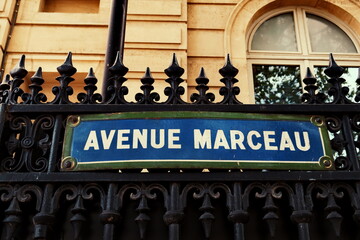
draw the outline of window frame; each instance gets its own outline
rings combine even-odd
[[[302,17],[304,20],[304,26],[305,32],[309,32],[308,28],[308,24],[306,24],[306,13],[308,13],[323,18],[328,21],[334,24],[344,32],[350,39],[354,45],[357,52],[355,53],[338,53],[336,54],[347,55],[358,55],[360,51],[360,47],[355,37],[355,33],[338,19],[334,16],[329,16],[325,14],[320,11],[318,11],[311,9],[305,8],[301,8],[302,10],[301,15],[302,13]],[[309,34],[305,34],[306,40],[308,46],[307,50],[309,55],[313,55],[324,53],[322,52],[316,52],[312,50],[311,45],[310,38]]]
[[[265,14],[260,18],[255,21],[250,28],[247,35],[247,51],[248,55],[250,54],[263,53],[280,53],[308,55],[318,55],[325,54],[322,52],[316,52],[312,51],[311,46],[310,40],[308,32],[308,27],[306,23],[306,13],[312,14],[321,17],[334,24],[344,31],[344,32],[351,40],[354,44],[357,51],[357,53],[339,53],[337,54],[354,55],[358,55],[360,52],[360,47],[359,42],[355,36],[357,35],[339,19],[334,16],[327,15],[322,12],[312,8],[304,7],[285,7]],[[297,42],[298,51],[275,51],[253,50],[251,48],[251,43],[253,38],[256,31],[263,23],[271,18],[281,14],[289,13],[292,12],[294,17],[295,31]]]
[[[307,66],[313,71],[315,66],[327,66],[329,59],[329,53],[317,52],[312,52],[309,34],[307,34],[308,28],[306,21],[306,13],[312,14],[323,18],[333,23],[345,32],[354,44],[357,51],[357,53],[333,53],[339,65],[350,67],[360,67],[360,51],[359,42],[354,32],[350,29],[337,18],[312,8],[300,6],[293,6],[281,8],[263,15],[253,23],[246,37],[247,44],[247,67],[248,75],[251,80],[248,87],[254,90],[250,94],[253,103],[255,102],[254,79],[252,68],[252,64],[261,65],[295,65],[300,66],[300,73],[302,88],[304,88],[304,84],[302,80],[305,76]],[[278,15],[291,12],[292,12],[294,17],[295,31],[298,48],[298,51],[294,52],[286,51],[275,51],[253,50],[251,48],[251,43],[256,30],[267,20]]]

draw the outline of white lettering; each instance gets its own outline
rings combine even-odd
[[[294,132],[296,145],[297,148],[302,151],[308,151],[310,148],[310,142],[308,132],[303,132],[304,144],[304,146],[301,145],[300,133],[298,132]]]
[[[165,144],[165,130],[163,129],[159,129],[159,135],[158,139],[156,139],[156,129],[151,129],[151,140],[150,138],[151,147],[156,148],[156,149],[163,148]],[[158,140],[158,144],[157,141],[155,140]]]
[[[237,149],[237,145],[240,149],[244,150],[246,149],[243,143],[244,139],[244,135],[241,131],[235,130],[230,130],[230,135],[231,149],[233,149],[233,150]]]
[[[129,149],[130,147],[130,145],[128,144],[124,144],[124,142],[129,141],[129,137],[128,136],[124,136],[124,134],[129,134],[130,132],[130,130],[128,129],[124,129],[122,130],[118,130],[117,143],[117,149]]]
[[[278,132],[274,131],[265,131],[261,132],[254,130],[249,130],[247,133],[240,130],[233,130],[225,131],[221,129],[214,130],[208,129],[193,129],[194,149],[215,149],[238,150],[261,150],[259,149],[274,151],[309,151],[311,147],[309,133],[305,131],[304,132],[296,131],[295,132],[285,131]],[[108,130],[90,130],[84,145],[84,151],[91,150],[100,150],[100,145],[103,150],[108,150],[116,147],[116,149],[146,149],[150,148],[159,149],[163,148],[174,149],[182,149],[183,142],[181,140],[181,129],[112,129]],[[188,143],[183,143],[188,147]]]
[[[206,146],[206,149],[211,149],[212,145],[211,144],[211,130],[207,129],[203,131],[205,132],[202,134],[201,135],[200,129],[194,129],[194,149],[200,149],[198,148],[204,149]]]
[[[100,133],[101,133],[101,137],[104,150],[106,150],[110,149],[111,144],[114,136],[115,134],[115,130],[110,130],[109,134],[110,135],[106,136],[106,132],[105,130],[101,130]]]
[[[219,149],[219,147],[223,147],[225,149],[230,149],[228,142],[223,131],[224,130],[218,130],[216,134],[214,145],[214,149]]]
[[[97,137],[96,132],[95,130],[91,130],[89,134],[85,145],[84,148],[84,150],[89,150],[91,147],[95,149],[93,150],[99,150],[99,146]]]
[[[273,131],[263,131],[264,139],[265,150],[278,150],[278,147],[276,146],[272,146],[269,144],[274,143],[275,143],[275,138],[273,138],[269,137],[275,135],[275,132]]]
[[[286,149],[284,148],[288,148],[292,151],[295,151],[295,148],[291,139],[288,132],[287,131],[283,131],[281,137],[280,145],[279,150],[283,151],[284,150]]]
[[[180,140],[179,136],[175,136],[174,134],[178,134],[180,133],[180,129],[169,129],[168,132],[168,148],[171,149],[181,149],[181,144],[176,144],[173,142],[178,141]]]
[[[139,142],[142,147],[142,148],[146,149],[147,147],[147,142],[148,130],[146,129],[142,129],[142,133],[139,129],[134,129],[133,132],[133,149],[137,149],[138,148],[138,144]]]
[[[262,146],[262,144],[260,143],[254,144],[252,137],[255,136],[256,138],[260,138],[261,137],[260,133],[254,130],[252,130],[248,133],[247,138],[248,145],[249,145],[251,149],[255,150],[259,150]]]

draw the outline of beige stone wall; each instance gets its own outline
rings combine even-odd
[[[15,6],[15,0],[0,0],[0,64],[1,62],[2,57],[3,59],[5,48],[6,48],[6,44],[8,40],[11,22],[12,22],[13,14]]]
[[[318,9],[341,20],[352,29],[354,35],[360,36],[360,9],[359,2],[355,0],[306,0],[302,1],[290,0],[129,0],[127,29],[125,47],[124,63],[130,70],[127,75],[131,95],[137,92],[141,84],[139,80],[143,75],[146,67],[150,67],[159,92],[167,85],[164,81],[166,77],[163,71],[169,65],[172,53],[176,53],[180,64],[186,70],[183,77],[186,81],[183,85],[188,89],[187,100],[195,89],[196,84],[195,80],[199,73],[200,67],[204,67],[207,75],[210,80],[209,87],[216,92],[222,86],[221,77],[217,70],[223,66],[226,54],[230,53],[233,63],[240,71],[238,77],[241,90],[240,100],[246,103],[253,102],[252,78],[249,74],[250,68],[248,50],[249,33],[251,28],[262,15],[275,9],[288,6],[306,6]],[[55,69],[64,61],[67,52],[72,51],[74,65],[78,70],[72,86],[77,88],[77,92],[82,90],[83,80],[89,68],[93,67],[97,77],[101,81],[103,73],[105,51],[111,0],[26,0],[21,2],[16,24],[9,44],[5,61],[5,71],[8,72],[17,62],[21,54],[27,54],[26,67],[30,72],[29,77],[40,65],[44,68],[46,84],[45,90],[50,91],[52,85],[56,84],[55,78],[58,74]],[[15,0],[0,0],[0,59],[7,40],[11,18],[15,4]],[[218,96],[216,101],[220,101],[222,97]],[[357,54],[354,59],[358,58]]]
[[[46,79],[47,86],[43,86],[46,92],[51,90],[51,85],[56,84],[55,78],[58,74],[56,69],[64,60],[70,50],[73,54],[73,64],[79,70],[72,85],[78,92],[83,90],[78,88],[82,86],[83,80],[89,68],[93,67],[97,78],[101,81],[103,74],[105,50],[108,32],[107,28],[109,19],[111,0],[93,0],[89,1],[77,0],[68,1],[58,0],[27,0],[21,2],[19,13],[13,35],[9,45],[6,61],[6,73],[17,63],[21,53],[26,55],[26,68],[30,71],[29,78],[40,65],[46,73]],[[150,67],[154,78],[158,80],[155,85],[164,85],[166,77],[162,70],[168,67],[172,57],[172,53],[176,53],[180,64],[186,67],[187,63],[187,9],[185,0],[129,0],[127,30],[126,34],[124,63],[130,70],[127,75],[129,87],[136,86],[136,90],[131,89],[130,94],[136,91],[141,84],[139,80],[144,74],[146,67]],[[188,79],[186,74],[183,79]],[[69,7],[65,7],[65,2]],[[97,87],[101,88],[101,83]]]
[[[84,2],[77,4],[75,0],[71,6],[72,12],[64,12],[62,5],[58,6],[50,1],[40,0],[21,1],[21,3],[17,19],[9,45],[6,61],[5,72],[8,73],[12,67],[16,64],[21,54],[26,54],[26,67],[29,72],[27,81],[37,69],[40,65],[45,73],[45,79],[44,90],[47,92],[51,91],[52,86],[56,83],[55,78],[58,74],[55,69],[65,60],[67,52],[72,51],[74,54],[74,64],[79,72],[75,75],[76,81],[72,84],[75,88],[82,85],[82,77],[86,76],[89,67],[93,67],[98,77],[102,76],[104,47],[106,39],[106,29],[107,17],[109,9],[109,1],[101,1],[96,12],[89,13],[83,8]]]
[[[224,32],[229,16],[235,7],[237,1],[231,0],[190,0],[188,3],[188,71],[188,76],[189,96],[193,91],[195,93],[196,79],[199,74],[200,68],[204,67],[206,74],[210,81],[209,84],[210,90],[216,94],[216,102],[221,101],[222,97],[217,94],[219,89],[223,84],[219,81],[222,77],[217,71],[224,65],[226,53],[224,47]]]

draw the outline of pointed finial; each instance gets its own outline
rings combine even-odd
[[[218,103],[223,104],[230,104],[228,105],[237,104],[242,104],[236,97],[240,92],[240,88],[236,86],[233,85],[239,81],[239,80],[234,77],[238,74],[239,70],[232,65],[229,54],[227,54],[225,65],[220,69],[219,68],[219,72],[223,77],[220,81],[226,86],[222,87],[221,87],[219,91],[220,95],[224,96],[223,100]]]
[[[315,78],[311,71],[309,67],[307,67],[305,78]]]
[[[184,72],[184,70],[179,64],[175,53],[173,53],[173,55],[171,63],[169,67],[164,71],[167,76],[172,77],[180,77]]]
[[[334,58],[332,53],[330,53],[329,60],[329,65],[324,71],[326,75],[332,78],[339,78],[344,72],[344,68],[338,66]]]
[[[226,62],[227,64],[231,64],[231,60],[230,55],[231,54],[227,53],[226,58]]]
[[[10,75],[8,74],[6,74],[4,79],[3,80],[1,84],[8,84],[10,80]]]
[[[209,81],[209,80],[206,76],[204,68],[202,67],[200,70],[199,76],[196,79],[196,83],[199,84],[195,87],[198,92],[199,93],[195,93],[191,94],[190,99],[190,101],[196,104],[211,104],[215,99],[215,95],[212,93],[207,93],[207,92],[209,88],[207,85]]]
[[[0,85],[0,91],[2,91],[10,89],[9,80],[10,82],[10,75],[8,74],[6,74],[5,77]]]
[[[24,68],[25,66],[25,55],[23,54],[20,58],[19,62],[18,63],[18,67],[20,68]]]
[[[143,85],[139,88],[144,92],[142,93],[137,93],[135,96],[135,98],[138,104],[153,104],[160,99],[159,93],[153,92],[154,88],[152,85],[153,84],[155,80],[153,78],[149,67],[147,67],[143,77],[141,78],[141,82]]]
[[[303,81],[305,84],[304,88],[306,92],[304,92],[301,96],[301,101],[306,104],[319,104],[324,103],[324,101],[326,97],[322,92],[318,91],[318,87],[316,84],[317,80],[316,79],[312,73],[309,67],[307,67],[307,69],[305,77],[303,80]]]
[[[238,74],[239,70],[232,65],[230,57],[230,54],[227,54],[226,60],[224,65],[223,68],[220,69],[219,72],[223,77],[234,77]]]
[[[97,79],[95,75],[92,66],[89,70],[89,71],[87,75],[84,80],[85,84],[89,85],[90,84],[95,85],[97,83]]]
[[[143,78],[152,78],[152,76],[151,71],[149,67],[147,67],[144,75]]]
[[[203,67],[201,67],[200,72],[198,77],[201,78],[206,78],[206,76],[205,71]]]
[[[153,79],[150,68],[148,67],[147,67],[143,77],[141,78],[141,82],[144,84],[153,84],[155,80]]]
[[[73,68],[72,59],[72,54],[73,53],[69,52],[64,63],[61,66],[57,67],[57,71],[62,75],[70,76],[74,75],[77,71],[77,70],[74,66]]]
[[[125,66],[124,65],[122,61],[122,58],[119,51],[118,50],[116,57],[116,58],[113,65],[109,68],[109,71],[114,75],[118,75],[123,76],[127,73],[129,69]]]
[[[64,64],[73,66],[72,61],[72,52],[69,52],[64,63]]]
[[[94,78],[95,77],[94,72],[92,67],[90,67],[89,71],[86,77],[87,78]]]
[[[22,55],[20,58],[18,63],[10,72],[11,77],[15,78],[19,78],[19,79],[23,78],[27,75],[28,71],[25,68],[25,55]]]
[[[84,89],[86,92],[87,93],[80,93],[77,95],[77,99],[83,104],[96,104],[101,102],[102,101],[102,97],[100,94],[96,93],[94,93],[97,89],[96,83],[98,81],[95,75],[92,66],[89,70],[87,75],[84,80],[85,84]]]
[[[179,64],[177,58],[176,53],[173,53],[172,61],[171,65],[175,65],[179,66]]]
[[[37,85],[42,85],[44,82],[42,74],[42,69],[40,66],[35,73],[31,78],[31,82]]]
[[[200,72],[198,78],[196,78],[197,85],[198,84],[206,84],[210,81],[209,80],[206,76],[205,71],[203,67],[201,67]]]
[[[42,78],[43,77],[42,74],[42,67],[39,67],[32,77],[32,78],[36,78],[34,77],[38,78]]]
[[[315,84],[316,83],[316,79],[312,73],[309,67],[307,67],[305,78],[304,77],[303,82],[307,85],[311,84]]]

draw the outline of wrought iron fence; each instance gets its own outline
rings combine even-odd
[[[30,78],[29,92],[24,92],[21,87],[27,74],[24,56],[0,85],[0,122],[1,150],[0,199],[1,239],[223,239],[358,239],[360,215],[360,176],[358,156],[360,145],[359,135],[360,127],[360,106],[347,98],[348,88],[342,86],[345,81],[341,76],[343,71],[330,56],[330,64],[325,72],[329,78],[330,89],[318,89],[315,78],[309,69],[304,80],[305,92],[302,96],[303,104],[285,105],[260,105],[242,104],[237,98],[241,90],[236,86],[238,70],[231,64],[229,57],[220,72],[224,86],[220,88],[221,101],[215,102],[214,94],[209,92],[208,82],[203,69],[196,80],[198,93],[191,94],[190,104],[182,99],[185,89],[181,86],[184,69],[179,66],[174,54],[171,64],[165,71],[169,86],[163,90],[167,100],[161,101],[153,86],[154,80],[148,67],[142,80],[141,92],[135,94],[135,102],[128,102],[125,97],[128,93],[125,76],[128,71],[118,57],[110,70],[108,98],[103,100],[101,94],[95,93],[97,80],[91,68],[84,82],[84,92],[77,95],[78,102],[71,102],[69,98],[73,93],[71,85],[76,69],[72,64],[71,52],[64,63],[57,68],[60,75],[56,79],[60,84],[53,87],[54,100],[47,102],[47,96],[42,91],[43,78],[41,68]],[[149,173],[141,173],[139,169],[118,171],[111,170],[92,172],[60,172],[60,165],[65,119],[70,114],[142,111],[202,111],[323,115],[326,120],[327,129],[331,134],[331,143],[334,153],[336,171],[306,171],[222,170],[210,169],[208,173],[198,169],[183,170],[175,169],[149,169]],[[360,88],[354,101],[360,101]],[[330,103],[323,103],[327,97],[331,98]],[[356,81],[360,85],[360,77]]]

